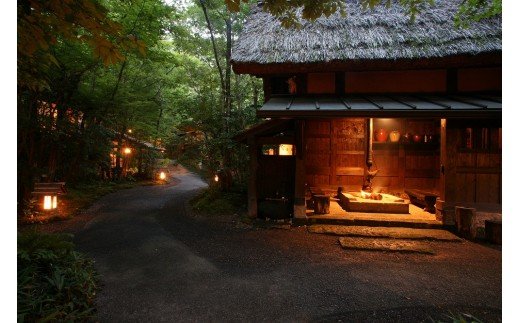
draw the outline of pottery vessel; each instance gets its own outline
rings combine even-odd
[[[375,138],[377,142],[386,142],[388,138],[388,132],[384,129],[378,129],[375,134]]]
[[[390,141],[396,143],[394,142],[399,142],[401,135],[399,131],[395,130],[393,131],[391,131],[389,135],[390,139]]]

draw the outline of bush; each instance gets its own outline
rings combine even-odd
[[[91,318],[95,315],[94,301],[97,289],[96,284],[97,276],[93,267],[93,262],[74,250],[74,246],[72,242],[72,235],[60,234],[43,234],[32,232],[19,234],[17,258],[18,262],[18,287],[17,291],[18,317],[18,322],[49,321],[84,321]]]
[[[193,208],[197,211],[210,215],[228,215],[247,210],[247,196],[245,192],[239,191],[223,192],[215,187],[211,187],[204,190],[191,201]]]

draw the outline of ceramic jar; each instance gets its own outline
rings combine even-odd
[[[395,131],[391,131],[389,135],[390,139],[391,142],[396,143],[394,142],[399,142],[401,135],[399,131],[397,130],[393,130]]]
[[[377,142],[386,142],[388,138],[388,132],[384,129],[378,129],[375,134],[375,138]]]

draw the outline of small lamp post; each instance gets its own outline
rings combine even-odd
[[[43,209],[46,210],[53,210],[57,208],[57,195],[45,195],[43,199]]]
[[[65,182],[41,182],[34,184],[34,190],[32,194],[39,197],[40,204],[41,210],[46,211],[52,211],[58,209],[58,195],[62,194],[66,194]]]

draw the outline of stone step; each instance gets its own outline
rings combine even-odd
[[[314,216],[304,219],[299,219],[297,218],[293,219],[293,225],[331,225],[354,226],[384,227],[399,227],[433,229],[442,229],[444,225],[439,221],[433,220],[401,219],[370,219],[356,218],[352,219],[340,217],[335,217]]]
[[[400,227],[380,227],[358,226],[325,225],[312,225],[307,228],[308,232],[313,233],[353,237],[359,237],[395,239],[422,240],[444,241],[453,242],[461,242],[464,240],[445,230],[433,229],[420,229]]]
[[[391,239],[370,238],[358,237],[339,237],[339,243],[343,249],[356,250],[373,251],[396,252],[408,253],[435,254],[435,252],[428,243],[413,240]]]

